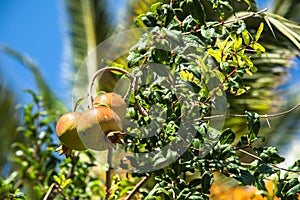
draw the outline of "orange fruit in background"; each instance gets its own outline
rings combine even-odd
[[[214,175],[215,181],[210,189],[210,199],[215,200],[270,200],[266,197],[263,197],[259,192],[259,191],[256,187],[252,186],[235,186],[229,185],[226,179],[229,180],[226,178],[224,179],[219,173],[215,173]],[[272,198],[274,200],[279,200],[279,198],[274,195],[274,182],[270,180],[265,180],[265,186],[269,194]]]

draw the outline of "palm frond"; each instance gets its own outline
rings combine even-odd
[[[1,78],[0,81],[0,96],[5,98],[0,98],[0,134],[1,139],[0,142],[0,172],[2,172],[4,165],[7,161],[7,156],[9,147],[13,140],[16,139],[15,129],[17,125],[18,119],[18,115],[16,111],[15,104],[16,106],[16,98],[12,91],[11,91],[9,87],[6,86],[2,80]]]
[[[289,42],[290,43],[294,44],[299,51],[300,49],[300,25],[295,22],[289,20],[279,15],[271,13],[267,13],[268,19],[273,26],[277,29],[277,31],[285,37],[286,37]]]
[[[69,36],[71,40],[71,46],[73,57],[73,61],[69,63],[75,70],[78,70],[86,57],[90,52],[94,50],[98,44],[105,40],[112,31],[111,23],[106,4],[105,0],[88,0],[84,1],[70,0],[66,0],[66,10],[69,15],[69,21],[68,23],[70,32]]]
[[[299,23],[300,21],[300,15],[299,11],[300,7],[300,2],[297,0],[275,0],[272,7],[271,12],[274,14],[281,16],[285,18]]]
[[[62,69],[67,72],[68,77],[66,77],[73,87],[73,95],[76,97],[81,97],[86,94],[88,82],[91,78],[93,74],[99,67],[100,61],[98,57],[103,52],[98,52],[97,46],[107,38],[113,32],[112,21],[107,8],[107,1],[103,0],[66,0],[66,10],[69,15],[69,22],[68,20],[69,30],[68,39],[70,42],[70,46],[68,49],[72,51],[72,59],[66,62],[67,69]],[[106,73],[102,81],[103,90],[108,90],[112,87],[115,77],[110,73]]]
[[[66,110],[65,106],[59,101],[54,93],[49,88],[48,84],[46,83],[44,78],[37,67],[32,60],[30,60],[27,56],[23,55],[20,53],[11,48],[6,46],[2,46],[1,49],[3,52],[11,56],[17,60],[23,63],[23,65],[29,69],[32,73],[35,79],[38,88],[44,101],[47,105],[46,106],[50,108],[58,111],[65,112]]]

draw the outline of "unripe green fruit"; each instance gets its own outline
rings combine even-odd
[[[95,107],[103,105],[106,105],[110,107],[120,118],[122,121],[125,117],[126,113],[126,104],[122,97],[121,96],[117,94],[112,92],[107,92],[109,93],[104,93],[97,96],[94,100],[93,104]]]
[[[105,106],[98,106],[88,110],[83,114],[78,123],[77,129],[82,142],[88,148],[94,150],[98,150],[100,151],[108,149],[110,141],[108,140],[107,135],[111,132],[118,131],[122,131],[122,125],[120,117],[115,113],[112,109]]]
[[[66,146],[71,149],[78,150],[86,150],[86,148],[79,137],[77,130],[77,123],[79,119],[82,115],[82,113],[78,112],[68,112],[60,117],[57,123],[56,128],[56,133],[60,141]]]

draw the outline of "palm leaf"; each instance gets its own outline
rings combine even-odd
[[[66,107],[59,101],[54,93],[49,88],[49,87],[45,81],[44,77],[43,77],[38,68],[39,67],[35,65],[32,60],[11,48],[6,46],[1,46],[1,50],[14,58],[19,61],[23,63],[23,65],[29,69],[32,73],[35,79],[37,85],[45,103],[48,108],[62,112],[66,112]]]
[[[107,10],[107,2],[104,0],[88,0],[84,1],[70,0],[66,0],[66,8],[69,15],[69,29],[70,34],[68,34],[67,38],[70,42],[68,49],[71,51],[72,56],[72,60],[67,61],[66,65],[68,69],[63,69],[63,71],[67,71],[66,79],[71,82],[71,86],[73,86],[73,95],[80,97],[86,95],[88,82],[94,73],[99,67],[100,60],[98,59],[98,55],[102,53],[96,49],[97,45],[106,39],[113,31],[111,18]],[[103,78],[102,82],[107,84],[102,84],[105,91],[111,89],[115,78],[111,73],[106,73]]]
[[[271,12],[274,14],[276,14],[285,18],[299,23],[300,21],[300,15],[299,11],[300,7],[300,2],[297,0],[275,0],[272,7]]]
[[[2,172],[4,165],[7,161],[7,157],[10,144],[16,139],[15,129],[17,125],[18,120],[18,115],[16,111],[15,104],[16,106],[16,100],[15,96],[8,86],[6,86],[2,80],[1,78],[0,81],[0,96],[5,98],[0,98],[0,134],[1,139],[0,144],[0,172]]]
[[[300,26],[296,23],[292,21],[286,19],[278,15],[270,13],[268,13],[268,19],[273,26],[283,35],[291,42],[295,45],[298,50],[300,50]]]

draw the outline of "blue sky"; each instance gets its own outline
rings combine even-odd
[[[38,65],[41,72],[52,90],[54,90],[60,99],[64,98],[64,91],[66,88],[61,76],[61,68],[64,61],[64,54],[65,42],[67,31],[65,24],[66,22],[66,15],[64,12],[63,0],[28,0],[24,1],[12,0],[0,0],[0,26],[2,29],[0,32],[0,45],[6,45],[29,57]],[[5,83],[18,94],[19,100],[22,103],[30,101],[30,97],[21,91],[26,88],[37,90],[33,76],[22,64],[8,56],[0,52],[0,77],[3,78]],[[119,2],[123,0],[110,1],[110,6],[119,6],[124,5]]]
[[[61,90],[61,84],[57,75],[60,70],[60,66],[62,61],[63,51],[63,38],[61,18],[62,16],[62,6],[59,0],[45,0],[41,1],[37,0],[29,0],[23,1],[9,0],[11,1],[0,0],[0,25],[2,29],[0,32],[0,45],[6,45],[13,48],[19,52],[28,56],[39,66],[40,70],[53,90]],[[19,94],[20,102],[23,98],[27,98],[22,93],[23,88],[36,88],[32,74],[17,61],[2,53],[0,53],[0,72],[6,83]]]

